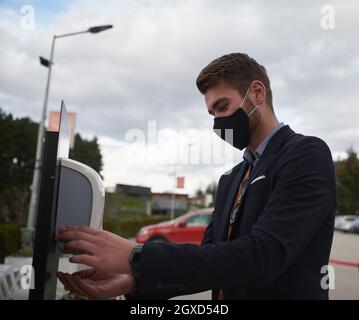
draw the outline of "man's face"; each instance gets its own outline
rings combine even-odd
[[[218,84],[208,89],[205,94],[205,102],[209,113],[215,117],[219,117],[228,116],[232,115],[235,111],[241,104],[244,97],[242,97],[238,90],[237,90],[223,81],[220,81]],[[250,107],[248,103],[244,103],[242,107],[247,114],[250,112]],[[248,100],[248,96],[246,100]]]
[[[223,81],[220,81],[218,84],[208,89],[205,94],[205,102],[209,113],[215,117],[223,117],[232,115],[238,108],[241,105],[244,98],[237,90]],[[261,121],[260,111],[258,110],[252,114],[249,119],[249,128],[251,136],[255,132],[260,125]],[[241,107],[243,108],[244,112],[248,115],[255,107],[251,100],[251,92],[248,92],[246,100]]]

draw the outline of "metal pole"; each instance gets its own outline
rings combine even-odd
[[[86,30],[85,31],[75,32],[64,34],[56,36],[53,37],[58,38],[67,37],[75,35],[87,33],[90,31]]]
[[[174,180],[175,182],[171,198],[171,209],[170,216],[171,220],[174,219],[175,213],[175,199],[176,183],[176,164],[174,170],[173,176],[174,174]]]
[[[48,72],[44,103],[42,113],[41,121],[39,125],[38,131],[37,142],[36,157],[34,169],[33,179],[31,189],[31,198],[29,208],[28,218],[27,225],[27,229],[34,230],[36,222],[36,216],[38,200],[39,185],[41,170],[42,155],[43,143],[45,127],[45,123],[47,111],[47,107],[52,68],[56,36],[53,36],[50,57],[50,63],[48,67]]]

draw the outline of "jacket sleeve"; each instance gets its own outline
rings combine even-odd
[[[189,244],[180,245],[160,243],[145,243],[141,257],[139,289],[143,294],[153,294],[173,292],[173,288],[179,286],[185,290],[195,290],[202,291],[210,289],[218,289],[232,285],[251,287],[263,286],[272,282],[285,272],[301,253],[314,236],[320,226],[331,211],[335,200],[335,186],[334,169],[330,151],[322,140],[312,137],[307,137],[289,151],[284,160],[279,162],[274,173],[274,185],[269,201],[253,226],[250,234],[230,241],[214,243],[206,242],[199,247]],[[208,238],[211,233],[211,224],[208,230]]]
[[[179,283],[176,287],[171,290],[167,290],[167,291],[163,293],[159,292],[154,294],[141,294],[141,292],[135,294],[131,294],[125,295],[126,300],[164,300],[169,299],[176,296],[183,295],[194,294],[202,291],[200,290],[187,290],[183,289]],[[202,240],[201,245],[213,243],[213,221],[214,211],[211,216],[211,220],[204,232],[204,236]]]

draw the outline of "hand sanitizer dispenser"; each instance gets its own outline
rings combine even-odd
[[[64,102],[62,100],[59,118],[59,131],[46,131],[42,158],[40,188],[33,256],[34,281],[35,287],[29,291],[29,300],[52,300],[57,298],[57,281],[56,272],[58,271],[60,258],[63,252],[65,242],[55,241],[54,237],[61,225],[84,225],[102,230],[102,225],[105,195],[104,185],[98,173],[88,166],[75,160],[69,159],[69,153],[71,142],[71,126]]]
[[[102,229],[103,214],[105,198],[105,191],[103,183],[97,172],[88,166],[74,160],[65,158],[59,160],[58,187],[56,218],[56,225],[55,229],[57,233],[60,226],[65,224],[78,225],[86,225],[98,229]],[[57,242],[57,249],[63,250],[64,242]]]
[[[97,229],[102,229],[103,214],[105,199],[105,191],[103,183],[98,173],[90,167],[74,160],[68,159],[60,159],[60,185],[58,199],[59,199],[58,210],[57,223],[69,224],[69,222],[75,224],[84,224]],[[72,210],[79,210],[71,214],[70,211]]]
[[[83,225],[92,227],[98,229],[102,229],[103,214],[105,198],[105,192],[103,183],[98,173],[88,166],[75,160],[69,159],[70,137],[70,126],[69,117],[64,103],[62,102],[61,108],[57,154],[57,161],[55,179],[55,188],[53,202],[53,208],[55,219],[55,233],[57,233],[60,226],[65,224],[70,225]],[[56,242],[56,248],[63,252],[64,242]]]

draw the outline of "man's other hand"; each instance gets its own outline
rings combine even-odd
[[[131,274],[107,274],[98,272],[95,268],[89,269],[77,272],[71,275],[66,273],[58,272],[57,275],[60,280],[67,289],[72,292],[92,299],[105,299],[114,297],[125,294],[130,294],[135,293],[136,290],[134,278]]]

